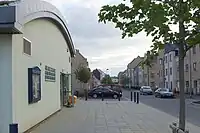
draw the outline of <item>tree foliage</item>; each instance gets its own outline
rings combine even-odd
[[[156,53],[158,49],[162,49],[166,43],[179,44],[180,36],[179,31],[174,30],[174,27],[178,29],[177,25],[178,25],[181,19],[184,25],[184,32],[185,44],[183,44],[186,52],[190,47],[200,43],[200,36],[199,32],[200,28],[200,1],[198,0],[139,0],[130,0],[125,2],[118,5],[111,5],[113,6],[107,5],[103,6],[99,14],[99,21],[105,23],[109,21],[114,23],[116,28],[122,29],[122,38],[127,37],[125,36],[131,37],[135,34],[144,31],[148,37],[150,34],[153,38],[152,42],[153,42],[151,53]]]
[[[84,83],[88,83],[88,81],[89,81],[91,77],[91,73],[89,68],[81,66],[75,71],[76,78],[81,82]]]
[[[147,52],[146,57],[145,64],[150,65],[151,58],[157,54],[159,49],[163,49],[165,44],[173,44],[178,46],[179,52],[179,66],[180,100],[179,126],[183,131],[185,128],[185,111],[184,88],[184,58],[188,50],[192,47],[200,43],[200,0],[123,0],[123,3],[116,5],[107,5],[103,6],[98,15],[99,17],[99,21],[104,23],[109,22],[114,23],[116,28],[119,28],[122,32],[122,38],[126,37],[131,37],[135,34],[141,32],[145,32],[147,36],[153,36],[151,50]]]
[[[113,84],[111,77],[108,75],[106,75],[101,81],[102,84]]]

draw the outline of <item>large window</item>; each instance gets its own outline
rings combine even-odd
[[[41,71],[39,67],[32,67],[34,68],[29,68],[28,71],[28,100],[29,104],[39,102],[37,101],[41,100]]]
[[[52,68],[48,66],[45,66],[45,81],[54,82],[56,81],[56,69]]]
[[[23,52],[28,55],[31,55],[31,41],[27,40],[29,39],[23,38]]]

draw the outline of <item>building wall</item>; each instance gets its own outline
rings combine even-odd
[[[79,91],[79,95],[80,93],[84,93],[83,87],[89,88],[87,87],[89,87],[88,84],[84,84],[80,82],[80,81],[76,79],[75,71],[81,67],[88,67],[88,63],[86,58],[82,56],[80,52],[78,51],[80,50],[76,50],[76,54],[74,58],[72,58],[72,87],[73,91]]]
[[[12,80],[12,36],[10,35],[0,35],[0,133],[8,133],[8,127],[12,122],[12,85],[13,87]]]
[[[33,126],[47,117],[60,109],[60,73],[62,72],[71,74],[71,59],[67,44],[62,34],[59,29],[55,24],[50,21],[46,19],[38,19],[28,23],[24,25],[24,29],[23,30],[24,34],[17,35],[13,35],[13,39],[12,41],[13,45],[12,49],[13,51],[12,55],[13,61],[12,60],[13,66],[12,64],[13,76],[12,78],[13,82],[13,122],[19,123],[19,133],[26,130]],[[41,96],[42,94],[41,100],[37,103],[32,104],[28,104],[28,68],[35,66],[39,66],[41,70],[42,79],[41,84]],[[45,82],[45,65],[49,66],[56,69],[56,82]],[[25,37],[32,42],[32,54],[33,55],[29,56],[23,53],[23,37]]]

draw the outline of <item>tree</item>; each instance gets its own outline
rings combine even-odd
[[[179,128],[185,131],[185,107],[184,84],[184,58],[188,50],[192,47],[200,43],[200,1],[198,0],[129,0],[129,2],[116,5],[107,5],[103,6],[98,15],[99,17],[99,21],[105,23],[109,21],[114,23],[116,28],[122,29],[122,38],[127,37],[125,36],[131,37],[135,34],[144,31],[148,37],[150,35],[153,37],[152,42],[153,42],[152,47],[150,54],[154,54],[158,52],[159,49],[163,49],[165,43],[170,43],[178,46],[179,52],[179,73],[180,93],[180,97]],[[177,31],[173,30],[177,28]]]
[[[89,81],[91,77],[91,73],[89,68],[81,66],[81,67],[78,68],[75,72],[76,77],[80,82],[84,83],[88,83],[88,81]]]
[[[108,75],[106,75],[101,81],[102,84],[113,84],[111,77]]]

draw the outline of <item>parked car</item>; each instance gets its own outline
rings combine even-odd
[[[115,99],[119,97],[122,97],[122,92],[115,91],[105,87],[99,87],[94,89],[93,89],[88,92],[88,96],[91,97],[95,98],[102,97],[102,94],[103,92],[103,96],[108,98],[109,97],[115,98]]]
[[[153,92],[150,86],[142,86],[140,90],[140,94],[143,95],[153,95]]]
[[[155,97],[165,98],[169,97],[170,98],[174,98],[174,94],[173,93],[170,89],[166,88],[160,88],[156,90],[155,93]]]

